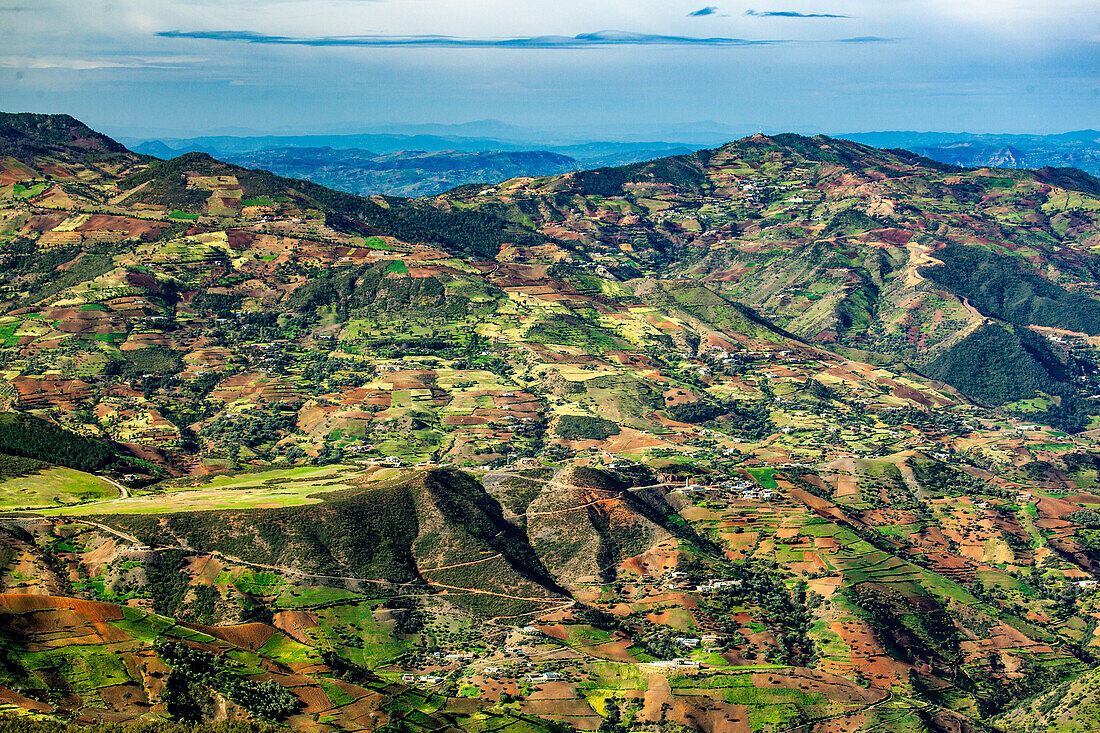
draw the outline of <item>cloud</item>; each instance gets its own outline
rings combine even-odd
[[[718,13],[718,6],[708,6],[689,13],[688,12],[687,17],[700,17],[714,15]]]
[[[416,47],[532,49],[571,49],[591,47],[636,46],[698,46],[721,47],[771,45],[798,42],[790,39],[770,40],[754,40],[725,37],[692,37],[636,33],[611,30],[567,36],[546,36],[485,39],[435,35],[390,36],[382,35],[303,37],[274,35],[237,30],[193,31],[173,30],[158,32],[157,36],[165,38],[225,41],[260,44],[320,47]],[[891,40],[874,37],[863,37],[850,39],[839,39],[834,42],[861,43]]]
[[[826,13],[802,13],[794,11],[757,11],[750,9],[745,12],[745,16],[756,17],[764,17],[771,18],[775,17],[782,18],[851,18],[849,15]]]
[[[128,64],[110,61],[68,58],[31,57],[19,56],[0,56],[0,68],[35,69],[56,69],[83,70],[113,68],[128,68]]]
[[[433,35],[390,36],[384,35],[301,37],[271,35],[249,31],[186,31],[172,30],[155,34],[161,37],[244,42],[258,44],[353,47],[452,47],[546,49],[619,46],[649,46],[654,45],[677,46],[741,46],[773,44],[778,41],[717,37],[694,37],[646,34],[611,30],[567,36],[545,36],[486,39]]]
[[[193,57],[177,56],[155,57],[129,57],[109,59],[90,59],[30,56],[10,56],[0,56],[0,68],[37,69],[93,70],[98,69],[143,68],[175,68],[202,60]]]

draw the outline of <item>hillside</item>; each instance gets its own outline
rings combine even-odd
[[[74,206],[105,203],[105,199],[99,186],[125,172],[132,166],[148,162],[151,158],[133,153],[114,140],[93,130],[69,115],[55,115],[0,112],[0,195],[22,199],[34,198],[60,206]]]
[[[678,276],[694,279],[721,296],[744,305],[801,339],[848,353],[873,353],[938,377],[948,373],[934,364],[966,358],[965,337],[988,320],[1026,328],[1045,327],[1091,336],[1097,304],[1095,287],[1096,179],[1080,172],[960,170],[900,150],[883,151],[846,141],[783,135],[770,138],[758,136],[694,155],[543,180],[508,182],[494,193],[456,191],[445,198],[516,220],[530,220],[575,253],[580,248],[614,276],[629,277],[668,265]],[[1068,414],[1088,411],[1079,400],[1095,390],[1096,361],[1084,340],[1071,353],[1039,362],[1076,361],[1071,377],[1044,366],[1042,393],[1066,397]],[[953,382],[974,398],[1005,404],[988,386]],[[1055,418],[1057,425],[1082,425],[1081,418]],[[1027,357],[1017,347],[1015,360]]]
[[[516,598],[530,598],[534,608],[561,595],[561,590],[520,531],[504,520],[502,508],[472,479],[454,470],[436,470],[397,480],[384,481],[361,491],[350,489],[327,495],[322,503],[293,507],[170,513],[159,517],[139,514],[99,517],[107,525],[132,534],[141,544],[157,547],[186,546],[190,551],[236,557],[252,565],[295,568],[306,573],[395,586],[406,584],[445,585],[449,575],[442,569],[478,561],[477,577],[457,581],[473,588],[469,602],[492,605],[492,599],[477,598],[477,589],[510,588]],[[159,503],[166,509],[172,502],[164,498]],[[516,601],[525,611],[533,606]]]
[[[1100,642],[1095,635],[1100,567],[1097,257],[1100,182],[1079,170],[970,170],[827,137],[753,136],[715,149],[617,167],[467,185],[427,198],[362,197],[195,153],[159,161],[135,155],[66,117],[15,116],[2,133],[13,149],[0,199],[0,579],[0,699],[8,708],[78,721],[283,721],[310,730],[700,732],[1010,731],[1086,721]]]
[[[141,158],[131,153],[121,144],[91,129],[71,116],[24,113],[0,113],[0,138],[4,154],[9,155],[24,163],[36,163],[41,157],[53,154],[66,155],[86,161],[136,160]]]

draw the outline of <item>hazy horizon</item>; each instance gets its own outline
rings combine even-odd
[[[119,138],[136,139],[185,139],[211,137],[277,137],[350,136],[371,134],[460,136],[472,138],[492,138],[521,141],[541,135],[553,140],[620,140],[632,142],[691,142],[693,138],[718,138],[718,125],[709,133],[702,125],[710,120],[656,126],[652,129],[627,129],[550,127],[542,128],[517,125],[494,119],[450,122],[415,121],[374,125],[363,125],[352,122],[311,128],[306,126],[287,126],[265,129],[232,126],[204,129],[149,128],[109,125],[99,131]],[[901,134],[957,136],[961,139],[985,136],[1041,136],[1069,134],[1096,130],[1091,128],[1044,131],[1018,131],[926,129],[862,129],[822,130],[804,126],[777,127],[759,126],[726,129],[729,141],[761,133],[767,135],[793,133],[807,136],[822,135],[834,137],[849,135]],[[494,123],[511,128],[496,133],[479,131],[479,125]],[[20,110],[46,113],[50,110]]]
[[[140,128],[180,131],[182,137],[224,128],[322,130],[335,126],[407,123],[440,124],[489,119],[576,136],[587,130],[622,130],[627,136],[712,121],[723,129],[749,134],[758,130],[833,133],[892,130],[964,131],[970,133],[1054,133],[1100,126],[1100,6],[1080,0],[1002,4],[940,0],[902,0],[887,4],[858,0],[827,0],[708,5],[695,2],[530,3],[521,8],[495,0],[456,5],[435,0],[398,3],[381,0],[233,0],[227,1],[47,0],[31,5],[18,0],[0,0],[0,27],[6,28],[6,49],[0,56],[0,108],[10,111],[67,112],[108,133]]]

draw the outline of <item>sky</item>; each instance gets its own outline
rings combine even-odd
[[[674,139],[693,129],[825,133],[891,130],[1046,133],[1100,127],[1100,3],[1095,0],[750,0],[746,2],[659,0],[87,0],[0,0],[0,111],[66,112],[109,134],[188,135],[235,128],[266,132],[351,131],[384,124],[461,123],[487,119],[579,137]]]

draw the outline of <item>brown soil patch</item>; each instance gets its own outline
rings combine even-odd
[[[1042,497],[1037,503],[1036,507],[1039,513],[1044,516],[1061,519],[1081,509],[1082,508],[1078,505],[1066,500],[1049,497]]]
[[[286,610],[274,614],[274,623],[276,627],[298,642],[307,643],[311,642],[307,630],[320,627],[317,620],[310,612],[302,610]]]
[[[121,608],[113,604],[64,597],[18,594],[0,594],[0,609],[15,615],[27,614],[39,611],[65,611],[80,618],[81,622],[111,621],[123,619]]]
[[[275,628],[262,623],[252,623],[234,626],[208,626],[188,624],[182,624],[239,647],[254,651],[258,650],[277,633]]]

